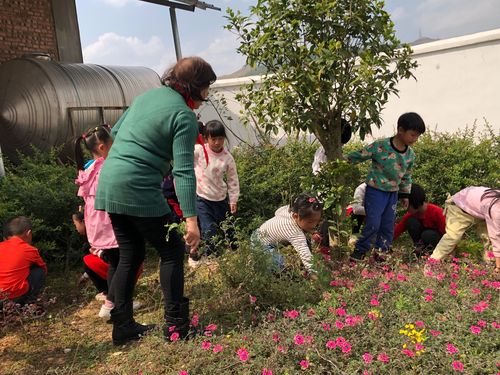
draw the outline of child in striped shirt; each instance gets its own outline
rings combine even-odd
[[[311,232],[317,227],[320,222],[323,207],[316,197],[306,194],[300,194],[294,201],[292,205],[280,207],[275,213],[275,216],[264,223],[254,232],[253,239],[258,241],[264,249],[269,251],[273,257],[273,263],[280,268],[284,267],[284,257],[275,250],[280,243],[291,244],[299,256],[307,272],[309,273],[313,272],[312,261],[312,256],[306,233]]]

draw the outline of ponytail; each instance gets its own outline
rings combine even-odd
[[[74,149],[75,159],[77,170],[84,170],[84,152],[81,145],[83,140],[86,149],[91,152],[94,153],[98,145],[102,143],[108,143],[111,138],[110,131],[110,126],[107,124],[103,124],[96,127],[90,129],[74,140]]]

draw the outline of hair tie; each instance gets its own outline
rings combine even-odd
[[[308,197],[308,202],[311,203],[315,203],[316,202],[316,198],[312,197],[310,197],[309,199]]]
[[[84,132],[81,136],[83,140],[85,140],[87,136],[86,132],[85,134]]]

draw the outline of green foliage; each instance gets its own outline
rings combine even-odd
[[[303,142],[289,142],[282,147],[275,147],[268,144],[257,147],[242,147],[234,150],[233,155],[237,164],[241,193],[238,205],[238,220],[245,232],[249,233],[260,225],[264,221],[272,217],[277,208],[290,202],[293,197],[300,193],[298,189],[301,178],[312,174],[311,165],[316,146]]]
[[[20,215],[30,217],[33,225],[34,243],[40,251],[44,260],[48,262],[65,260],[67,264],[82,254],[73,248],[78,248],[78,237],[71,221],[71,215],[81,203],[76,195],[77,187],[73,182],[76,175],[75,168],[60,163],[57,158],[58,150],[53,150],[49,153],[43,153],[35,149],[32,156],[26,156],[20,155],[20,163],[16,165],[6,163],[6,176],[0,180],[0,223],[4,223],[9,218]]]
[[[495,134],[489,126],[487,131],[478,134],[475,128],[467,129],[453,133],[442,133],[428,132],[421,136],[414,147],[416,155],[416,166],[413,172],[413,180],[423,186],[427,193],[428,200],[442,206],[448,193],[453,194],[468,186],[486,186],[498,189],[500,182],[500,134]]]
[[[411,49],[396,38],[393,23],[385,10],[383,1],[358,0],[354,1],[267,0],[258,2],[250,10],[249,17],[228,8],[227,13],[228,24],[226,28],[236,33],[241,41],[238,51],[246,57],[248,66],[263,66],[268,74],[259,86],[253,83],[246,86],[247,91],[236,97],[244,106],[246,119],[254,115],[267,132],[277,133],[280,128],[289,133],[298,130],[307,130],[314,134],[325,148],[328,159],[338,158],[341,153],[340,133],[342,117],[350,120],[362,138],[371,132],[371,126],[381,126],[380,113],[390,94],[397,93],[396,83],[401,79],[413,77],[411,71],[417,64],[411,60]]]

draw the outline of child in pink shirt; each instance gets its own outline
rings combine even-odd
[[[439,242],[431,256],[434,259],[441,260],[453,251],[467,229],[475,224],[480,234],[487,233],[492,246],[496,264],[495,272],[500,274],[500,189],[493,189],[485,187],[469,187],[460,191],[447,200],[445,205],[446,227],[446,232]]]
[[[202,145],[195,145],[194,160],[197,183],[197,209],[201,232],[201,238],[205,241],[207,254],[215,253],[215,245],[212,240],[216,237],[221,223],[226,219],[229,213],[235,214],[237,210],[237,203],[240,191],[236,165],[232,156],[224,146],[226,135],[224,126],[219,120],[213,120],[206,123],[204,134],[207,143],[204,151]],[[190,264],[195,265],[192,260],[190,256]],[[228,233],[230,237],[233,235]]]

